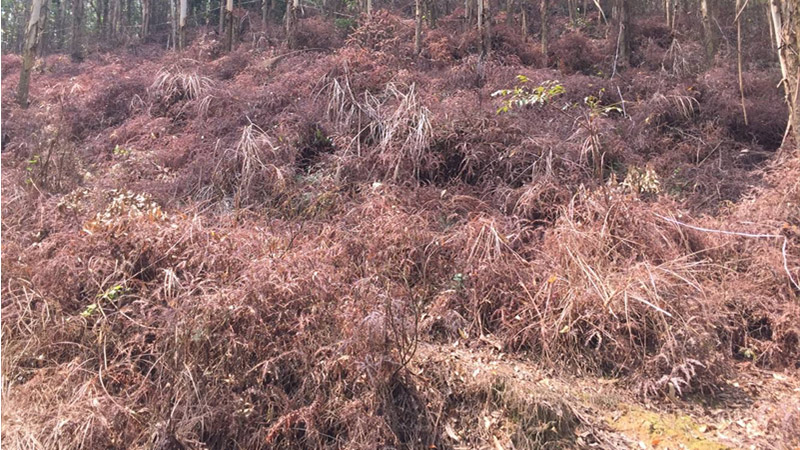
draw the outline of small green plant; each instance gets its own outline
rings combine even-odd
[[[584,98],[584,102],[590,111],[590,115],[592,118],[601,117],[605,117],[612,113],[623,113],[623,111],[617,103],[609,105],[602,104],[602,97],[606,89],[601,89],[597,96],[592,95]]]
[[[517,75],[518,84],[512,89],[503,89],[492,93],[492,97],[501,97],[503,101],[502,105],[497,109],[497,114],[506,113],[516,107],[539,106],[543,106],[549,103],[556,97],[566,92],[564,87],[557,81],[551,80],[547,80],[540,85],[532,89],[528,87],[529,78],[524,75]]]
[[[127,149],[118,145],[116,145],[113,151],[113,155],[120,156],[124,157],[129,155],[131,151]]]
[[[39,154],[35,154],[27,161],[27,165],[26,170],[28,173],[33,172],[34,168],[41,162],[41,158]]]
[[[98,301],[94,303],[87,305],[85,309],[79,314],[83,317],[87,318],[91,316],[95,313],[102,310],[100,303],[103,299],[112,303],[124,294],[125,288],[121,285],[115,285],[107,290],[98,294]]]
[[[603,178],[603,169],[605,154],[602,141],[603,132],[598,119],[605,117],[614,112],[625,113],[617,104],[606,105],[602,103],[602,97],[605,91],[601,89],[597,96],[591,95],[584,98],[584,103],[588,110],[583,110],[583,120],[579,122],[581,127],[586,131],[586,137],[581,147],[581,158],[588,163],[590,158],[594,169],[595,174],[601,181]]]

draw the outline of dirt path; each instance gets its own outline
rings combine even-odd
[[[544,371],[533,362],[513,359],[489,345],[469,349],[463,341],[450,345],[421,345],[410,368],[415,375],[450,395],[441,402],[437,426],[441,426],[456,448],[520,448],[531,444],[551,448],[578,447],[666,449],[799,449],[798,432],[800,425],[800,382],[797,373],[778,373],[752,368],[750,378],[729,381],[729,387],[712,402],[700,398],[691,400],[667,399],[657,402],[644,401],[615,380],[590,377],[576,377]],[[474,411],[476,399],[484,402],[483,411]]]

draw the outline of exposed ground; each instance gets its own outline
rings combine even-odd
[[[14,55],[3,56],[2,255],[2,440],[10,448],[796,448],[800,443],[800,155],[791,142],[779,151],[786,119],[771,55],[749,48],[745,82],[750,124],[742,123],[735,72],[725,51],[712,68],[703,68],[700,48],[692,36],[672,36],[655,21],[640,20],[633,67],[610,79],[613,52],[601,29],[567,32],[560,22],[548,68],[533,44],[498,24],[493,57],[484,63],[474,56],[477,36],[463,32],[456,14],[427,35],[423,58],[412,57],[413,22],[383,12],[348,35],[319,18],[304,19],[300,38],[309,50],[283,55],[275,37],[252,30],[235,52],[225,55],[211,33],[193,36],[191,48],[178,54],[151,44],[93,54],[81,63],[50,55],[34,74],[29,110],[12,104],[21,61]],[[565,91],[546,104],[497,114],[503,100],[490,94],[519,85],[520,74],[534,87],[556,79]]]

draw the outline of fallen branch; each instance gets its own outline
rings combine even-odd
[[[788,243],[788,237],[780,234],[758,234],[738,232],[705,228],[687,224],[683,222],[654,213],[655,216],[665,221],[698,231],[712,233],[753,238],[764,238],[768,239],[775,238],[782,238],[783,242],[781,247],[783,262],[783,267],[790,281],[795,288],[800,290],[800,285],[794,278],[789,268],[786,251]]]

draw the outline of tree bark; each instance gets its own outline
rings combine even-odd
[[[297,44],[296,27],[297,29],[297,12],[300,5],[298,0],[290,0],[292,4],[287,5],[286,14],[286,24],[287,44],[288,48],[292,49],[296,48]],[[372,2],[366,6],[369,8]]]
[[[703,40],[707,65],[711,64],[714,59],[716,48],[715,50],[714,38],[709,9],[708,4],[708,0],[700,0],[700,5],[703,34]]]
[[[226,5],[225,7],[226,0],[219,0],[219,16],[218,31],[218,35],[221,40],[224,32],[225,16]]]
[[[742,36],[741,15],[743,12],[742,0],[736,0],[736,15],[737,37],[737,58],[738,80],[740,92],[743,117],[745,126],[749,125],[745,100],[743,80],[743,66],[742,43]]]
[[[772,23],[776,37],[781,70],[783,78],[781,82],[784,88],[785,97],[789,112],[789,117],[784,144],[789,136],[793,136],[795,142],[791,148],[795,150],[800,148],[800,52],[800,12],[800,0],[770,0],[772,15]]]
[[[181,51],[185,46],[185,30],[188,4],[187,0],[180,0],[179,9],[178,32],[178,47]]]
[[[549,22],[549,9],[548,0],[541,0],[540,6],[541,26],[541,48],[542,56],[544,60],[544,65],[548,66],[549,62],[548,53],[548,44]]]
[[[225,11],[226,9],[227,34],[226,39],[226,48],[228,52],[232,51],[234,32],[233,0],[227,0],[226,6]]]
[[[415,55],[419,56],[421,52],[421,31],[422,27],[421,0],[415,0],[415,32],[414,47]]]
[[[142,19],[141,26],[140,36],[143,41],[149,34],[149,26],[151,14],[151,0],[141,0]]]
[[[65,39],[65,31],[64,18],[65,0],[56,0],[57,4],[55,23],[56,30],[55,31],[55,44],[56,48],[60,51],[64,51]]]
[[[31,71],[33,67],[37,51],[38,42],[42,24],[42,13],[44,0],[33,0],[28,24],[26,28],[24,49],[23,54],[23,62],[17,92],[17,103],[24,108],[28,108],[28,102],[30,79]]]
[[[615,21],[618,28],[618,36],[616,53],[615,58],[615,70],[616,68],[616,63],[626,67],[630,65],[630,17],[629,0],[616,0],[616,10]]]
[[[485,59],[491,52],[491,36],[489,16],[489,0],[477,0],[478,4],[477,19],[477,26],[480,38],[480,47],[481,58]]]
[[[48,44],[48,33],[47,29],[49,14],[49,2],[45,0],[42,5],[40,14],[39,41],[37,52],[38,57],[42,58],[46,55]]]
[[[72,38],[71,47],[71,54],[74,59],[79,60],[83,58],[83,46],[82,42],[83,38],[84,1],[85,0],[73,0]]]

